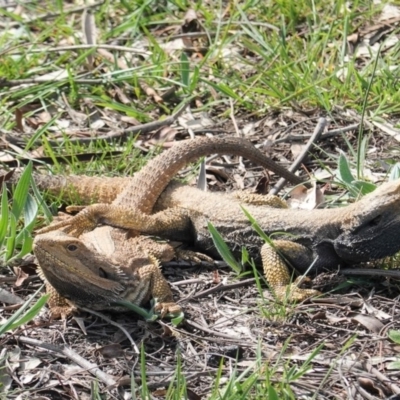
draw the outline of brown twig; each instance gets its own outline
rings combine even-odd
[[[97,378],[108,386],[114,387],[118,385],[117,384],[113,377],[103,372],[97,365],[90,362],[82,357],[70,348],[64,345],[60,347],[31,338],[22,336],[21,336],[16,339],[24,343],[38,347],[63,355],[68,358],[75,363],[89,372]]]
[[[194,328],[213,335],[226,339],[236,340],[240,340],[240,337],[232,335],[224,334],[217,331],[214,331],[202,325],[200,325],[191,320],[185,319],[185,323]]]
[[[255,282],[255,278],[251,278],[246,280],[241,281],[231,284],[228,285],[220,284],[211,288],[198,293],[196,295],[190,296],[190,299],[196,299],[202,297],[219,292],[227,291],[233,289],[239,288],[247,285],[252,284]]]
[[[392,381],[392,379],[383,374],[378,370],[374,367],[372,365],[369,361],[366,361],[366,365],[368,372],[375,376],[380,382],[390,389],[393,393],[400,394],[400,390],[399,386],[395,384],[396,383]]]
[[[0,23],[0,27],[7,28],[12,28],[20,26],[26,24],[32,24],[38,21],[42,21],[58,17],[61,15],[66,15],[74,13],[78,13],[87,9],[96,7],[103,4],[105,0],[100,0],[100,1],[90,4],[57,12],[40,15],[30,20],[9,22],[7,23]]]
[[[72,51],[76,50],[103,49],[110,50],[119,51],[137,54],[148,54],[148,52],[130,47],[114,45],[102,44],[80,44],[82,45],[77,45],[54,47],[42,47],[34,49],[30,49],[25,51],[14,51],[8,54],[11,56],[25,54],[42,53],[57,52]],[[4,50],[3,54],[7,52],[7,50]]]
[[[355,130],[359,127],[360,123],[356,123],[348,126],[331,130],[324,133],[319,137],[319,140],[322,140],[339,135],[340,134]],[[283,143],[281,142],[300,141],[312,138],[312,135],[290,135],[290,134],[282,138],[275,141],[274,140],[274,144]]]
[[[290,172],[295,173],[303,162],[311,148],[321,135],[328,121],[324,118],[320,118],[317,124],[311,137],[302,151],[293,163],[289,169]],[[283,178],[280,178],[276,185],[270,190],[270,194],[276,195],[281,189],[284,185],[287,180]]]
[[[70,139],[70,143],[75,143],[86,144],[92,142],[96,140],[104,140],[110,142],[116,139],[125,139],[129,136],[139,133],[145,134],[150,132],[172,124],[176,121],[179,116],[183,113],[187,106],[186,102],[177,112],[163,120],[155,121],[132,127],[111,135],[102,135],[93,137]],[[49,141],[50,145],[54,146],[62,143],[64,139],[54,140]]]
[[[69,84],[71,82],[66,78],[62,77],[61,79],[53,78],[55,77],[50,78],[44,77],[45,78],[40,77],[15,80],[0,79],[0,87],[13,87],[21,85],[30,84],[56,83],[63,85]],[[105,77],[100,79],[80,78],[74,78],[74,83],[78,84],[82,84],[95,85],[104,84],[107,82],[115,82],[120,79],[112,79],[109,77]]]
[[[110,319],[103,314],[90,309],[84,307],[80,307],[80,309],[91,314],[96,316],[102,319],[111,325],[115,326],[123,332],[130,342],[132,346],[135,353],[139,355],[139,349],[127,330],[121,325]]]

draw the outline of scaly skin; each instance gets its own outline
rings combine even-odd
[[[213,253],[213,244],[207,228],[207,221],[211,222],[220,232],[232,250],[239,250],[243,244],[248,247],[253,256],[261,255],[267,279],[277,295],[283,298],[288,291],[291,298],[301,300],[318,292],[302,290],[290,284],[290,275],[286,265],[277,255],[277,251],[297,269],[304,272],[315,259],[314,268],[336,268],[340,265],[369,261],[392,255],[400,250],[400,242],[395,239],[400,229],[400,181],[391,182],[383,185],[375,192],[356,203],[339,209],[315,210],[306,211],[276,209],[261,204],[253,205],[254,199],[238,199],[233,196],[203,192],[195,188],[169,183],[175,173],[185,162],[176,161],[179,154],[187,162],[199,154],[200,140],[190,141],[190,146],[180,144],[148,163],[146,167],[136,175],[128,186],[112,204],[94,204],[72,218],[44,230],[64,228],[66,232],[79,236],[82,232],[91,230],[99,223],[110,225],[193,244],[203,251]],[[243,204],[267,234],[274,234],[275,250],[267,245],[262,246],[261,240],[253,231],[241,208]],[[227,152],[220,143],[216,145],[215,138],[211,140],[215,146],[207,147],[207,151],[222,153]],[[231,153],[238,154],[240,148],[231,144]],[[162,162],[166,159],[174,166],[167,169]],[[193,149],[190,157],[183,154],[189,147]],[[152,192],[150,187],[152,182],[157,182]],[[239,153],[243,155],[242,146]]]
[[[87,177],[46,177],[36,176],[38,187],[56,194],[64,192],[71,197],[77,196],[87,202],[94,199],[111,202],[121,192],[121,188],[127,188],[124,193],[115,200],[116,207],[126,207],[118,204],[126,202],[127,193],[134,193],[134,196],[129,196],[129,205],[134,204],[146,218],[153,207],[156,199],[178,170],[199,157],[215,152],[221,154],[229,153],[243,155],[296,183],[302,182],[301,179],[284,169],[263,155],[248,142],[240,138],[207,138],[181,143],[153,160],[150,165],[146,166],[133,178],[115,178],[111,179]],[[81,298],[87,304],[87,290],[91,286],[91,295],[94,300],[91,304],[95,307],[110,308],[104,297],[102,290],[98,290],[98,285],[90,285],[90,274],[98,275],[98,269],[91,269],[90,257],[93,257],[95,266],[99,255],[103,258],[106,265],[126,265],[128,259],[141,256],[135,248],[137,238],[128,241],[122,246],[123,239],[120,233],[116,235],[111,228],[105,234],[102,228],[98,228],[88,234],[81,235],[82,231],[77,235],[81,238],[80,247],[85,248],[89,247],[93,251],[82,259],[80,252],[66,252],[66,246],[71,242],[76,248],[78,239],[59,234],[54,241],[51,235],[38,235],[35,240],[35,250],[41,269],[41,275],[45,277],[48,283],[48,290],[52,295],[50,303],[54,314],[66,314],[70,308],[70,303],[65,304],[60,295],[65,293],[72,303],[79,307],[82,303]],[[172,312],[170,293],[169,289],[162,293],[152,290],[151,295],[156,296],[160,304],[159,309]],[[206,256],[196,253],[174,249],[173,254],[180,259],[199,260],[211,260]],[[266,199],[277,206],[283,206],[283,202],[274,196],[248,195],[251,201],[265,203]],[[153,284],[157,281],[153,277],[157,271],[157,278],[161,283],[157,285],[164,288],[168,285],[159,272],[157,267],[152,273],[140,274],[140,279],[152,279]],[[149,238],[143,251],[147,256],[150,250],[157,260],[163,261],[155,252]],[[120,257],[116,264],[113,252],[104,250],[109,244],[113,246],[118,245]],[[71,286],[66,282],[68,274],[74,274],[74,286],[73,295],[67,295],[66,290],[71,292]],[[140,305],[141,300],[133,297],[126,298],[124,289],[121,296],[128,300]],[[55,270],[62,268],[66,275],[57,277]],[[51,225],[51,229],[66,222]],[[81,267],[83,260],[87,268]],[[110,292],[110,299],[116,297]],[[139,278],[135,270],[135,279]],[[135,236],[130,231],[129,236]]]
[[[40,276],[45,280],[47,292],[50,293],[49,306],[53,317],[65,317],[76,307],[86,307],[95,310],[107,310],[120,311],[126,309],[114,304],[119,300],[126,300],[140,306],[147,302],[150,298],[156,299],[155,310],[164,315],[168,313],[176,315],[181,312],[180,307],[175,303],[168,283],[163,276],[158,263],[171,260],[175,256],[174,249],[166,243],[158,243],[144,236],[130,237],[128,231],[104,226],[82,236],[81,240],[59,231],[36,236],[34,243],[34,251],[40,263]]]
[[[223,155],[227,154],[241,156],[247,158],[255,164],[269,170],[286,179],[293,184],[305,183],[302,179],[281,166],[255,148],[248,140],[240,138],[223,136],[210,138],[206,137],[179,142],[170,149],[164,152],[153,159],[132,177],[98,177],[79,175],[81,176],[54,176],[35,174],[35,181],[39,189],[47,191],[56,195],[62,194],[66,198],[71,198],[74,202],[78,200],[84,204],[102,203],[125,206],[129,208],[139,210],[146,214],[151,213],[157,199],[164,189],[181,169],[192,162],[196,162],[201,157],[211,154],[218,154]],[[15,183],[19,175],[16,172],[12,179]]]

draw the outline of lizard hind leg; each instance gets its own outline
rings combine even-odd
[[[290,283],[291,274],[286,263],[280,254],[287,254],[291,260],[298,260],[301,265],[307,264],[310,265],[312,261],[312,254],[311,250],[304,246],[297,243],[286,240],[275,240],[273,247],[267,243],[262,246],[261,254],[265,276],[276,296],[280,300],[303,301],[311,297],[322,294],[319,291],[311,289],[304,289],[299,287],[302,280],[297,279],[292,283]]]
[[[160,313],[162,318],[168,314],[172,316],[178,316],[182,311],[181,307],[174,301],[172,292],[170,288],[169,284],[161,272],[158,261],[154,256],[148,256],[150,263],[147,264],[138,269],[138,273],[142,282],[149,282],[150,294],[155,301],[155,311]]]

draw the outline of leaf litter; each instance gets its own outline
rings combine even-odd
[[[348,287],[337,289],[338,284],[350,284],[345,280],[338,283],[335,276],[324,276],[322,285],[335,287],[330,303],[328,298],[290,308],[276,304],[268,291],[260,295],[254,283],[237,280],[227,267],[216,270],[207,266],[183,266],[171,263],[163,268],[177,299],[182,299],[187,321],[180,327],[145,322],[125,314],[111,315],[137,340],[142,342],[145,350],[147,387],[162,398],[176,368],[177,352],[181,354],[182,371],[188,381],[188,391],[198,398],[206,398],[211,391],[220,364],[227,379],[233,362],[242,371],[257,364],[259,355],[277,368],[274,383],[284,377],[285,362],[289,360],[299,367],[308,359],[319,344],[324,343],[322,350],[311,360],[312,368],[291,386],[298,398],[318,393],[319,398],[347,398],[348,390],[358,390],[358,398],[363,398],[361,389],[380,398],[398,392],[396,375],[385,368],[398,352],[398,345],[388,340],[387,329],[399,329],[399,323],[392,316],[398,314],[398,286],[391,279],[375,279],[372,290],[368,283],[353,280],[350,292]],[[48,138],[92,138],[165,117],[165,111],[173,109],[179,97],[175,84],[143,79],[135,86],[123,79],[153,57],[152,42],[145,36],[129,45],[112,43],[113,48],[98,48],[85,56],[86,62],[74,71],[73,80],[82,87],[81,101],[76,101],[58,89],[38,99],[32,93],[22,105],[12,94],[40,85],[64,83],[69,80],[71,71],[55,64],[25,73],[22,78],[0,82],[0,94],[6,96],[4,115],[0,117],[3,135],[1,145],[2,161],[15,160],[18,153],[27,158],[37,156],[36,150],[25,151],[25,143],[33,134],[54,120],[45,133]],[[14,333],[1,337],[0,378],[8,398],[23,398],[22,393],[29,389],[36,396],[59,398],[89,398],[94,368],[82,367],[76,353],[108,376],[99,379],[102,392],[111,398],[118,398],[117,390],[106,384],[110,376],[121,391],[129,392],[132,379],[140,386],[141,374],[137,353],[117,328],[92,315],[85,315],[84,320],[51,321],[45,313]],[[313,130],[317,119],[326,113],[297,103],[291,108],[270,109],[261,117],[241,107],[236,108],[235,123],[224,114],[228,106],[222,102],[223,95],[212,88],[198,93],[193,104],[199,107],[211,99],[216,104],[206,112],[186,111],[175,124],[137,135],[137,144],[146,151],[160,145],[167,149],[174,141],[207,133],[236,132],[246,137],[288,168]],[[355,143],[361,115],[343,108],[334,107],[328,117],[328,126],[301,170],[303,177],[318,172],[331,182],[337,168],[338,150],[347,148],[347,142]],[[153,26],[153,38],[170,59],[179,62],[184,49],[193,62],[202,62],[210,45],[209,38],[196,11],[189,9],[182,17],[183,23],[174,19],[163,27]],[[348,41],[361,69],[377,51],[382,42],[381,52],[389,51],[397,43],[398,7],[385,6],[377,21],[366,21]],[[224,157],[205,164],[210,189],[219,191],[268,187],[279,178],[238,160]],[[379,122],[367,117],[364,121],[364,132],[373,135],[373,145],[369,150],[366,164],[371,182],[381,182],[398,156],[398,122],[395,117]],[[23,24],[3,14],[0,20],[11,38],[26,44],[28,33],[35,36],[42,28],[40,22],[57,17],[57,11],[48,12],[44,3],[31,8],[12,3],[6,9],[23,19]],[[103,2],[91,3],[88,7],[66,1],[67,20],[74,25],[74,17],[82,23],[81,43],[102,45],[103,38],[93,14]],[[28,296],[42,284],[38,279],[18,278],[3,268],[0,280],[12,303]],[[323,196],[316,188],[309,194],[292,192],[291,197],[303,206],[313,208],[336,194],[335,183],[325,186]],[[221,53],[226,62],[247,75],[255,71],[239,57],[244,54],[242,44],[232,41]],[[58,55],[71,54],[65,47],[77,45],[75,36],[43,45],[38,39],[32,49],[50,50]],[[120,110],[95,101],[87,85],[104,85],[106,95],[122,106]],[[13,310],[2,307],[2,318],[10,316]],[[347,59],[338,76],[347,77]],[[55,345],[46,350],[39,347],[40,342]],[[18,49],[10,48],[8,52],[18,59]],[[218,78],[210,71],[209,82],[218,82]],[[113,19],[122,19],[119,11],[114,9]],[[125,113],[124,105],[138,111]],[[205,296],[192,299],[194,294],[203,292]],[[80,53],[77,47],[72,53],[74,58]],[[65,346],[72,352],[61,352]],[[38,341],[29,343],[25,337]],[[354,129],[345,131],[353,123]]]

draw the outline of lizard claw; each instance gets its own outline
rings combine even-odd
[[[68,207],[67,211],[77,211],[81,210],[78,214],[72,217],[59,222],[54,223],[38,231],[39,234],[45,233],[51,231],[57,230],[61,230],[75,237],[78,237],[84,233],[93,230],[98,224],[102,216],[108,209],[110,205],[100,204],[94,204],[86,207],[82,210],[82,206],[72,206]]]
[[[274,287],[274,291],[277,298],[282,301],[288,300],[294,302],[299,302],[304,301],[310,298],[322,295],[322,293],[317,290],[311,289],[307,289],[299,288],[298,284],[295,282],[291,284],[286,286]]]
[[[56,230],[60,230],[75,237],[79,237],[81,235],[85,232],[92,230],[96,227],[97,223],[90,218],[84,210],[80,213],[75,216],[71,217],[55,223],[50,224],[50,225],[39,230],[37,233],[40,234]]]
[[[176,259],[191,262],[200,263],[203,261],[205,261],[211,264],[214,264],[214,260],[210,257],[204,254],[198,252],[190,251],[192,250],[175,249],[175,253]]]
[[[173,302],[165,302],[163,303],[157,303],[154,308],[155,311],[160,314],[161,318],[163,319],[166,315],[170,315],[171,317],[175,317],[179,316],[182,312],[182,311],[181,307],[177,304]]]

